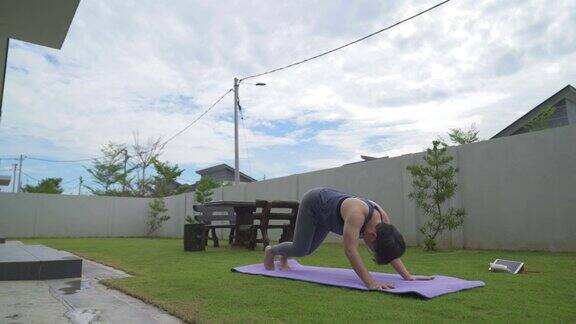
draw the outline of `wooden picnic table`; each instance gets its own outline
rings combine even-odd
[[[256,202],[236,201],[214,201],[203,204],[204,206],[214,210],[220,209],[224,210],[232,208],[234,210],[235,216],[234,233],[235,231],[234,240],[232,243],[233,246],[244,246],[250,248],[255,244],[249,241],[255,235],[254,231],[258,230],[254,226],[254,220],[256,219],[255,212],[257,208]]]
[[[292,235],[294,228],[298,206],[298,201],[275,201],[257,200],[253,202],[239,201],[216,201],[194,206],[195,211],[206,210],[210,210],[209,217],[216,221],[227,220],[235,223],[231,226],[227,226],[232,230],[230,238],[232,246],[243,246],[251,249],[255,248],[256,243],[260,242],[265,245],[269,244],[269,240],[267,231],[271,228],[280,228],[284,231],[281,240],[291,240]],[[291,213],[275,213],[271,212],[271,208],[291,208]],[[217,211],[228,213],[233,209],[236,219],[232,219],[231,215],[221,216],[211,216]],[[269,225],[270,220],[288,220],[290,224],[284,225]],[[262,235],[262,239],[257,239],[257,232],[259,228]],[[216,246],[217,239],[213,230],[213,237]],[[261,208],[262,212],[256,213],[256,208]],[[260,224],[256,225],[254,220],[259,220]]]

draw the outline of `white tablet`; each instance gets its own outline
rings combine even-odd
[[[516,274],[521,271],[524,265],[524,263],[523,262],[507,260],[500,259],[496,259],[493,263],[497,265],[501,265],[506,267],[510,273]]]

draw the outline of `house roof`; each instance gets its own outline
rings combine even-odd
[[[8,176],[0,175],[0,185],[3,186],[8,186],[10,184],[11,180],[11,176]]]
[[[556,104],[564,99],[572,100],[571,101],[576,103],[576,89],[572,85],[568,84],[568,85],[541,103],[498,133],[491,138],[496,138],[506,136],[513,134],[517,131],[523,127],[534,117],[547,108]]]
[[[7,60],[9,39],[11,38],[57,49],[61,49],[80,0],[0,0],[0,7],[0,117],[2,110],[2,100]]]
[[[228,165],[223,163],[223,164],[216,165],[211,167],[199,170],[195,172],[200,175],[204,175],[215,172],[223,170],[228,170],[235,173],[235,169]],[[240,177],[252,181],[257,181],[257,180],[241,172],[240,173]]]
[[[367,162],[367,161],[371,161],[380,159],[389,158],[389,156],[379,157],[374,157],[365,155],[361,155],[361,157],[362,161],[358,161],[344,164],[345,165],[350,165]]]

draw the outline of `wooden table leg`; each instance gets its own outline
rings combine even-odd
[[[234,210],[236,214],[235,239],[233,246],[241,246],[249,248],[251,244],[250,245],[250,241],[252,236],[251,229],[254,223],[254,213],[257,207],[247,206],[235,206]]]
[[[270,214],[272,206],[271,205],[268,201],[257,201],[258,204],[258,202],[262,205],[262,210],[260,222],[260,229],[262,237],[263,247],[265,248],[270,242],[267,231],[270,224]]]
[[[235,234],[236,228],[234,227],[232,228],[230,228],[229,239],[229,245],[232,246],[234,241]]]
[[[214,228],[213,227],[211,233],[212,231],[213,246],[215,247],[219,247],[219,243],[218,238],[216,234],[216,229]]]

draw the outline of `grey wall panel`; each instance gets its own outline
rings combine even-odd
[[[183,237],[183,226],[185,222],[186,194],[180,194],[180,195],[168,197],[164,198],[168,211],[167,213],[170,218],[167,222],[165,222],[161,228],[158,233],[159,236],[170,237]]]
[[[148,209],[147,203],[150,199],[140,198],[130,198],[58,195],[22,193],[15,194],[11,193],[0,193],[0,232],[10,237],[56,237],[79,236],[142,236],[145,232],[145,213]]]
[[[151,200],[147,198],[114,198],[111,200],[110,207],[111,211],[107,220],[109,236],[143,236],[146,232],[146,217],[149,209],[148,204]]]
[[[572,126],[555,129],[555,156],[549,157],[552,163],[551,168],[556,172],[556,199],[553,213],[554,217],[549,219],[549,223],[553,224],[554,239],[550,241],[550,250],[572,251],[576,250],[576,130],[576,125]],[[547,218],[547,213],[542,216]]]
[[[304,194],[308,191],[314,188],[321,187],[335,187],[337,182],[338,172],[336,168],[332,168],[313,172],[305,173],[297,175],[298,179],[298,199],[301,199]]]
[[[246,183],[244,186],[246,191],[246,200],[252,200],[262,199],[267,200],[298,200],[297,191],[297,183],[298,179],[297,176],[288,176],[279,178],[250,183]]]
[[[570,140],[576,138],[576,127],[563,127],[541,132],[521,135],[510,138],[504,138],[462,147],[460,169],[462,180],[460,184],[465,208],[468,212],[464,229],[465,243],[468,248],[547,250],[576,250],[576,223],[573,216],[574,210],[574,196],[576,150]]]
[[[33,194],[0,193],[0,235],[6,237],[32,237],[36,235],[35,231],[36,225],[37,210],[40,204],[38,197]]]
[[[108,227],[106,221],[108,215],[110,214],[109,201],[103,201],[92,197],[58,196],[54,196],[47,194],[38,194],[39,208],[37,213],[36,232],[36,236],[43,237],[60,236],[58,237],[75,236],[106,236]]]
[[[245,188],[246,184],[245,183],[241,183],[238,185],[232,185],[223,187],[220,189],[222,192],[222,200],[233,201],[244,201],[245,199]]]

